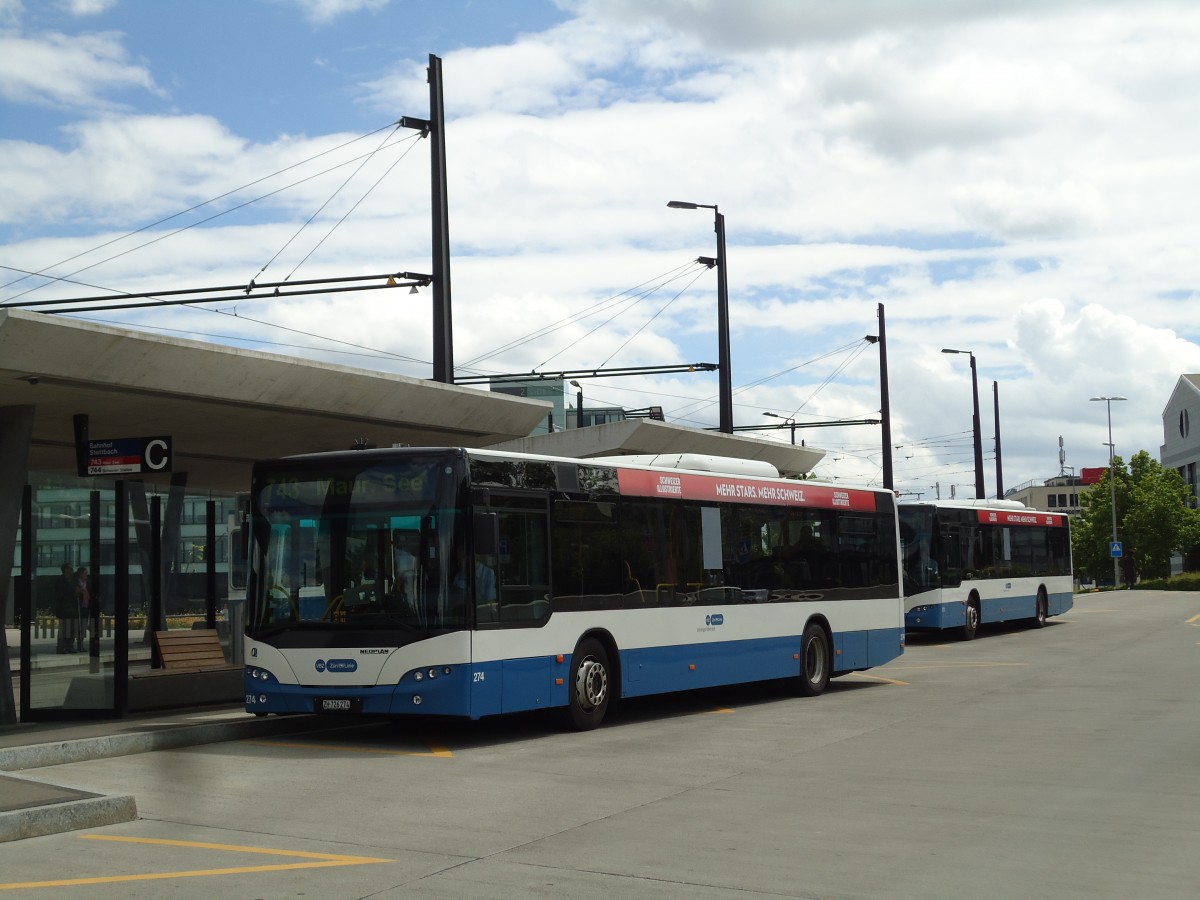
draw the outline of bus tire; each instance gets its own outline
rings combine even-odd
[[[791,689],[800,696],[811,697],[819,696],[827,688],[831,675],[831,655],[829,642],[823,628],[814,621],[806,626],[802,636],[800,658],[800,674],[794,678],[789,680]]]
[[[607,652],[602,644],[594,638],[585,638],[577,645],[571,659],[567,721],[572,728],[582,731],[594,729],[603,721],[610,705],[611,693],[615,685]]]
[[[1036,600],[1035,615],[1030,622],[1031,628],[1040,629],[1044,627],[1046,623],[1048,612],[1048,599],[1044,587],[1039,587]]]
[[[972,593],[967,605],[965,612],[965,621],[962,630],[962,640],[967,641],[973,640],[976,637],[980,621],[981,613],[980,602],[978,596]]]

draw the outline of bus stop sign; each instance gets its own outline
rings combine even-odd
[[[1110,544],[1110,556],[1115,559],[1123,557],[1123,549],[1122,542],[1118,541],[1112,541]]]
[[[114,474],[168,472],[172,471],[172,438],[168,436],[151,437],[122,438],[107,440],[88,440],[87,445],[87,475],[110,475]]]

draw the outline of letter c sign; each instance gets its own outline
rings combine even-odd
[[[172,459],[171,438],[156,437],[147,439],[143,451],[143,471],[170,471]]]

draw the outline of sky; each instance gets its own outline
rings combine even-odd
[[[725,222],[734,423],[740,428],[880,417],[879,309],[885,316],[895,488],[912,495],[973,497],[971,356],[977,365],[986,492],[995,495],[995,396],[999,397],[1004,487],[1108,463],[1108,396],[1115,453],[1160,452],[1164,409],[1181,373],[1200,373],[1200,221],[1200,3],[1170,0],[492,0],[0,0],[0,303],[431,269],[430,144],[397,120],[430,117],[429,55],[443,62],[456,375],[717,363],[717,274],[694,260],[716,255],[713,209],[668,209],[670,199],[717,206]],[[428,288],[78,314],[94,321],[416,377],[432,376],[431,296]],[[581,378],[586,406],[663,407],[667,420],[702,429],[718,425],[716,373]],[[815,474],[852,483],[882,483],[882,436],[878,424],[797,428],[797,439],[828,451]],[[753,433],[786,443],[789,427]]]

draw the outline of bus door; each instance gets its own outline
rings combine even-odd
[[[494,622],[518,624],[533,624],[542,622],[549,613],[549,497],[541,494],[506,494],[491,490],[487,510],[496,517],[498,538],[492,553],[476,553],[475,591],[478,623]]]

